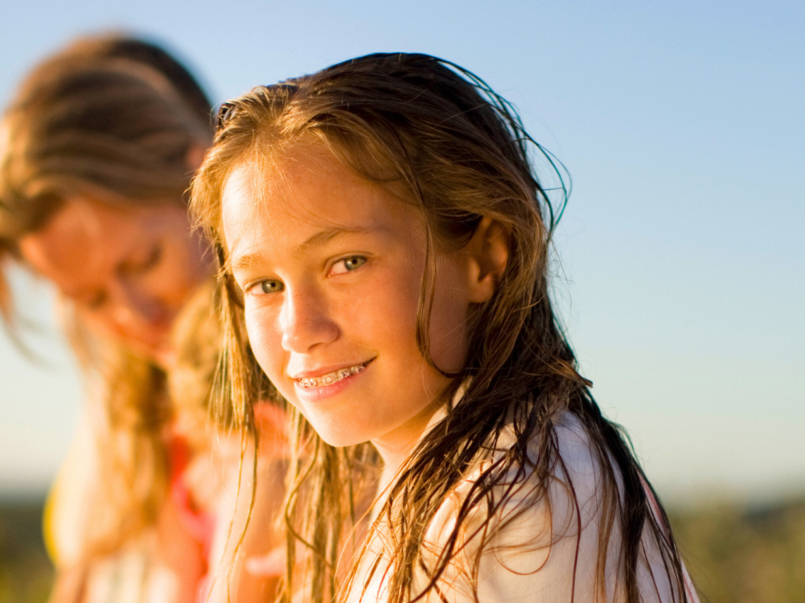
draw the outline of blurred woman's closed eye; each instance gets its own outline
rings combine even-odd
[[[163,257],[163,244],[160,242],[154,245],[143,258],[136,258],[125,263],[122,271],[125,273],[135,275],[143,274],[158,266]]]

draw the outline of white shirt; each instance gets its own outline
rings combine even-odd
[[[621,602],[625,600],[622,573],[617,568],[621,538],[617,511],[609,539],[604,576],[604,597],[598,579],[600,524],[602,520],[601,468],[591,452],[589,439],[576,416],[566,412],[556,426],[560,463],[555,468],[547,493],[533,503],[535,480],[531,477],[516,485],[494,517],[484,537],[476,533],[487,515],[485,504],[479,505],[463,523],[459,542],[464,546],[442,575],[435,589],[431,589],[423,601],[437,603],[443,599],[451,603],[467,603],[475,601],[470,573],[480,545],[482,549],[477,575],[477,598],[482,603],[524,602],[557,603]],[[484,469],[515,442],[513,430],[507,427],[500,436],[497,449],[458,485],[437,511],[425,535],[423,559],[426,563],[441,551],[456,522],[457,512]],[[644,603],[667,603],[680,600],[680,593],[674,593],[653,535],[647,529],[643,534],[637,580]],[[349,599],[357,602],[369,568],[383,552],[381,543],[385,536],[380,529],[363,559]],[[390,564],[382,561],[374,573],[363,598],[365,602],[386,601]],[[427,582],[423,571],[415,573],[412,595],[421,594]],[[492,494],[500,499],[507,484],[513,481],[515,470],[510,470],[511,478],[495,486]],[[694,603],[698,602],[691,584],[687,584],[688,598]],[[537,445],[531,445],[530,452],[536,457]],[[572,485],[576,504],[569,490]]]

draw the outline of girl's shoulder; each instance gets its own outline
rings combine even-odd
[[[502,460],[518,442],[513,424],[508,424],[502,429],[495,442],[464,476],[437,511],[428,531],[428,540],[437,540],[454,525],[456,515],[466,509],[468,500],[477,501],[464,524],[464,532],[473,532],[473,523],[489,516],[490,506],[494,507],[491,528],[524,513],[533,521],[544,521],[550,515],[552,533],[571,518],[573,502],[578,502],[587,524],[594,513],[596,499],[600,498],[599,487],[601,468],[591,450],[589,437],[576,416],[566,411],[553,423],[558,461],[553,466],[546,484],[533,472],[538,460],[539,440],[533,435],[528,444],[529,465],[523,466],[519,464],[503,465]]]
[[[494,483],[489,499],[498,501],[498,505],[504,507],[518,507],[527,499],[541,497],[539,491],[547,489],[551,499],[575,498],[581,502],[595,497],[600,485],[601,466],[592,451],[590,438],[577,417],[566,411],[553,422],[553,433],[557,461],[552,465],[547,484],[543,483],[535,473],[534,468],[538,464],[539,444],[538,436],[534,435],[529,439],[527,451],[529,463],[525,465],[519,463],[503,464],[503,460],[517,444],[518,438],[511,422],[504,426],[493,445],[488,446],[454,489],[437,513],[437,517],[451,514],[456,504],[462,505],[468,496],[473,496],[487,482]]]

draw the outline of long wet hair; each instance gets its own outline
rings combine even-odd
[[[19,251],[19,239],[44,227],[70,196],[83,195],[122,205],[186,204],[186,192],[192,173],[187,162],[188,152],[194,147],[207,148],[212,138],[211,105],[203,89],[182,64],[158,44],[127,36],[99,35],[79,39],[32,70],[17,89],[0,122],[0,314],[12,334],[18,334],[20,320],[8,281],[10,264],[26,265]],[[66,300],[60,300],[66,329],[83,371],[90,403],[99,404],[101,420],[94,427],[103,449],[99,498],[83,554],[89,556],[115,549],[129,537],[155,520],[166,491],[168,472],[163,430],[172,413],[167,397],[167,378],[162,368],[117,343],[94,336]]]
[[[221,224],[221,196],[228,177],[239,166],[250,164],[272,175],[272,162],[286,147],[300,142],[320,144],[361,177],[420,207],[427,229],[427,259],[419,303],[417,341],[423,356],[430,361],[428,326],[435,277],[435,253],[460,249],[472,236],[484,216],[494,219],[509,233],[508,263],[491,300],[473,308],[466,361],[443,396],[447,415],[426,434],[402,468],[369,535],[381,530],[385,556],[389,558],[388,600],[395,603],[419,599],[431,591],[464,548],[459,534],[470,516],[481,510],[486,528],[496,531],[504,525],[494,520],[508,500],[495,494],[502,488],[511,494],[510,480],[533,485],[523,509],[545,500],[556,474],[570,476],[559,453],[557,426],[567,412],[577,417],[588,438],[592,456],[600,471],[601,518],[595,583],[605,599],[610,536],[619,532],[622,544],[611,561],[618,570],[618,588],[630,603],[641,601],[637,577],[639,561],[645,557],[643,535],[656,542],[674,595],[685,602],[684,571],[664,512],[651,512],[653,494],[621,430],[601,415],[557,319],[549,293],[549,251],[551,235],[567,199],[566,175],[560,165],[526,133],[514,108],[477,77],[454,64],[423,54],[375,54],[341,63],[312,75],[257,89],[222,106],[213,148],[193,181],[191,209],[218,249],[227,346],[223,353],[225,376],[221,400],[248,422],[250,405],[271,395],[278,397],[254,360],[245,333],[242,300],[227,268],[227,245]],[[354,549],[353,571],[345,577],[336,567],[359,492],[343,488],[350,478],[369,475],[376,458],[367,444],[337,450],[320,440],[301,414],[292,409],[298,453],[292,464],[285,517],[289,536],[286,600],[292,599],[296,545],[301,541],[309,552],[305,573],[313,602],[338,597],[366,586],[352,583],[367,547]],[[470,471],[478,468],[507,429],[514,434],[514,445],[479,473],[442,551],[428,558],[423,551],[426,531],[437,511]],[[424,589],[414,592],[415,575],[424,570]],[[476,578],[480,552],[469,573]]]

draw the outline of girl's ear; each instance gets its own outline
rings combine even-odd
[[[467,255],[469,266],[469,302],[474,303],[484,303],[491,298],[506,267],[509,253],[510,232],[508,228],[501,223],[485,215],[469,242],[461,251]]]

